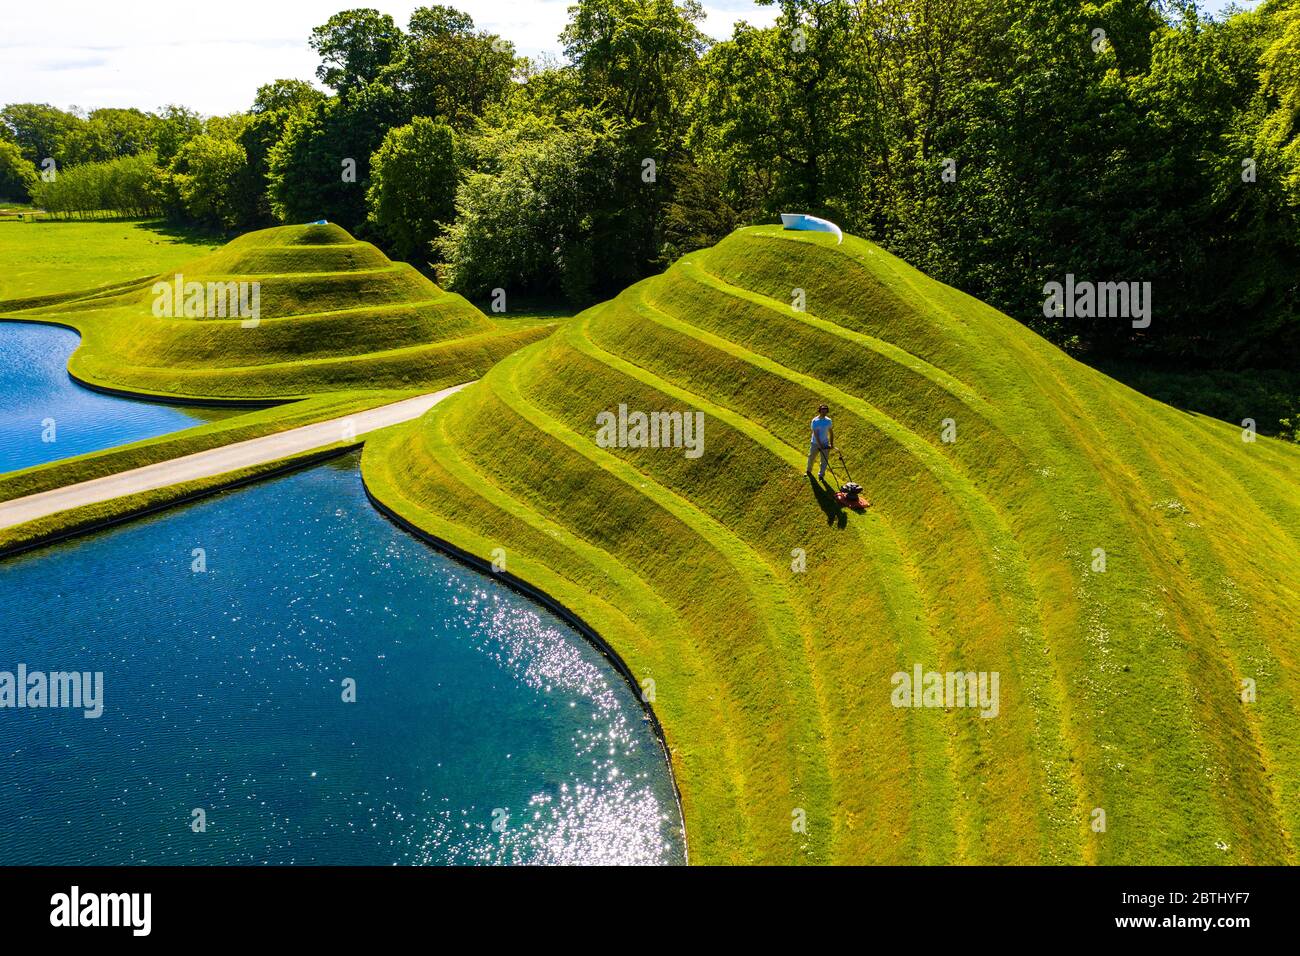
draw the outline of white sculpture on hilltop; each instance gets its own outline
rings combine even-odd
[[[819,231],[834,233],[837,237],[837,244],[842,243],[843,239],[842,230],[835,224],[823,218],[806,214],[781,213],[781,217],[784,228],[788,230]]]

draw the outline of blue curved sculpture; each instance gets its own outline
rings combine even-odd
[[[781,213],[781,217],[784,228],[788,230],[819,231],[834,233],[837,237],[837,244],[843,242],[843,235],[840,227],[826,219],[806,214],[793,214]]]

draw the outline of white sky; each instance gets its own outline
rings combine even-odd
[[[313,80],[317,60],[307,43],[310,30],[344,8],[371,6],[390,14],[403,27],[418,2],[389,3],[375,0],[0,0],[0,102],[47,102],[62,108],[132,107],[155,109],[169,103],[180,103],[210,115],[247,109],[258,86],[280,77]],[[472,15],[477,26],[511,39],[520,54],[559,53],[558,35],[567,20],[568,0],[441,0]],[[736,19],[766,26],[777,14],[773,6],[760,7],[751,0],[704,0],[707,33],[719,38],[728,36]],[[1207,0],[1212,11],[1227,7],[1227,0]],[[1259,0],[1248,0],[1240,5],[1253,7]]]
[[[259,85],[280,78],[313,79],[318,59],[307,43],[311,29],[341,10],[369,6],[389,14],[404,28],[413,9],[439,0],[394,3],[375,0],[75,0],[0,0],[0,102],[47,102],[62,108],[135,107],[152,110],[169,103],[182,104],[211,115],[247,109]],[[476,26],[511,39],[520,55],[560,54],[558,36],[567,21],[570,0],[440,0],[473,16]],[[728,36],[736,19],[764,25],[775,19],[775,7],[760,7],[750,0],[705,0],[706,32],[718,37]]]

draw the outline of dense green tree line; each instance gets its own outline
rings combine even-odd
[[[106,216],[120,216],[134,218],[150,218],[162,214],[162,204],[155,158],[152,153],[140,153],[101,162],[88,163],[70,167],[49,179],[39,179],[31,188],[31,197],[44,211],[57,218],[98,218]]]
[[[61,177],[127,156],[152,156],[157,206],[173,216],[232,230],[325,217],[380,243],[393,255],[438,268],[444,282],[477,297],[499,288],[586,300],[613,292],[740,225],[796,210],[825,215],[1083,353],[1251,365],[1296,363],[1300,342],[1300,0],[1268,0],[1257,9],[1212,19],[1181,0],[775,0],[777,23],[767,29],[738,24],[729,39],[711,43],[698,28],[704,14],[696,0],[576,0],[561,38],[565,63],[530,60],[450,6],[419,7],[404,26],[372,8],[341,11],[311,33],[326,94],[298,80],[261,87],[248,113],[206,119],[181,107],[68,113],[38,104],[13,104],[0,111],[0,193],[57,195],[32,175],[52,156]],[[1044,314],[1044,285],[1069,276],[1092,282],[1151,282],[1152,323],[1142,330],[1121,319]],[[76,202],[107,201],[68,187]]]

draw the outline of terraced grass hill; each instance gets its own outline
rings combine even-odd
[[[1241,430],[1153,402],[1071,359],[1005,315],[918,272],[865,240],[747,228],[581,315],[551,338],[510,355],[479,382],[417,421],[367,443],[363,465],[370,491],[400,517],[484,560],[504,548],[506,571],[550,594],[592,624],[651,690],[681,790],[693,862],[1295,863],[1300,797],[1300,449],[1271,439],[1243,442]],[[596,416],[622,404],[639,411],[704,411],[704,454],[691,459],[680,448],[599,448]],[[840,511],[829,490],[803,475],[809,420],[820,400],[831,404],[839,442],[875,507],[863,515]],[[923,670],[998,672],[997,716],[962,707],[897,708],[894,674]],[[791,308],[795,288],[806,291],[806,312]],[[1256,682],[1253,702],[1242,701],[1245,679]]]
[[[260,318],[254,324],[236,316],[234,308],[207,310],[186,318],[184,296],[173,296],[171,310],[154,308],[160,298],[155,283],[174,284],[176,275],[170,273],[89,295],[67,299],[13,313],[13,317],[59,322],[78,328],[84,339],[68,365],[72,374],[91,384],[162,396],[209,398],[286,398],[347,389],[433,389],[477,378],[506,353],[550,333],[552,326],[523,319],[494,322],[460,296],[443,291],[409,265],[388,260],[374,245],[357,241],[337,225],[282,226],[245,234],[210,254],[177,269],[186,284],[257,283]],[[243,301],[252,305],[251,284]]]

